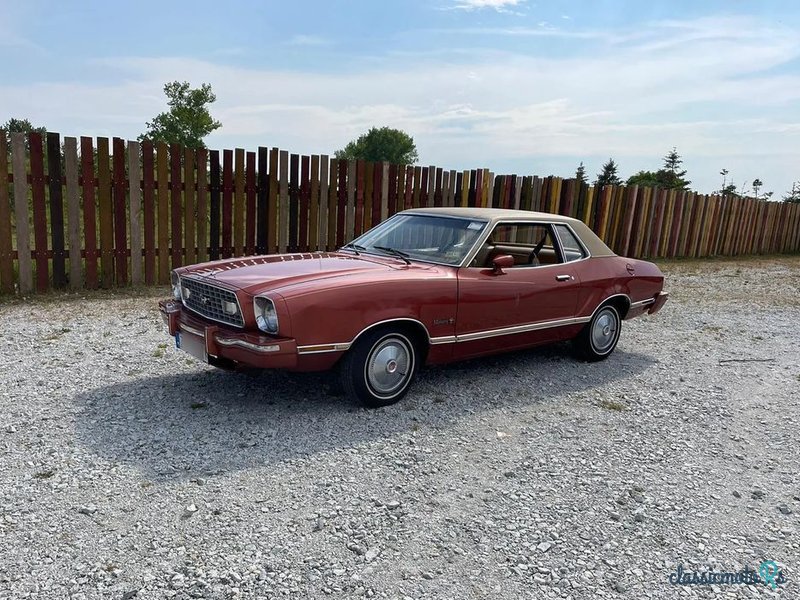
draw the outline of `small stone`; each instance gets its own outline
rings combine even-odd
[[[422,575],[423,578],[427,580],[432,580],[434,577],[433,573],[429,572],[424,572]]]
[[[351,542],[346,545],[348,549],[357,555],[361,556],[365,554],[366,550],[361,546],[355,543]]]
[[[401,506],[401,502],[394,500],[386,503],[386,507],[391,510],[395,510]]]
[[[121,600],[131,600],[137,596],[138,594],[138,590],[133,590],[125,592],[122,595]]]
[[[379,547],[373,547],[368,550],[365,554],[365,560],[368,564],[372,562],[380,555],[381,551]]]
[[[753,490],[751,493],[751,498],[757,500],[763,499],[765,495],[765,492],[761,490]]]
[[[625,593],[627,590],[627,586],[623,583],[619,581],[616,581],[613,587],[619,593]]]
[[[610,518],[614,521],[620,522],[621,518],[621,514],[617,512],[611,511],[609,514]]]
[[[782,504],[777,507],[780,512],[785,515],[788,515],[793,513],[792,509],[788,506],[786,504]]]
[[[94,504],[90,504],[79,508],[78,512],[85,515],[90,516],[96,513],[98,509]]]
[[[320,531],[324,528],[324,524],[323,519],[320,517],[316,519],[313,529],[314,532]]]
[[[184,509],[183,518],[188,518],[192,516],[198,511],[198,507],[193,503],[189,505]]]
[[[732,493],[732,495],[736,498],[741,498],[741,493],[738,491],[734,490]]]
[[[640,512],[634,515],[634,521],[637,522],[643,522],[645,519],[644,514]]]
[[[346,572],[346,570],[345,569],[337,568],[332,571],[335,576],[341,576],[345,574]]]
[[[546,552],[551,548],[553,544],[550,542],[543,542],[537,545],[537,549],[542,552]]]

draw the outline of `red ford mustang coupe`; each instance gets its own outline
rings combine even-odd
[[[438,364],[571,339],[582,358],[595,361],[609,357],[618,342],[622,320],[658,312],[667,300],[662,272],[650,262],[616,256],[583,222],[559,215],[513,210],[470,208],[426,208],[400,212],[334,252],[257,256],[218,261],[179,268],[172,273],[173,299],[159,304],[176,346],[212,365],[228,368],[243,366],[313,372],[338,367],[346,394],[372,407],[393,404],[405,395],[421,363]]]

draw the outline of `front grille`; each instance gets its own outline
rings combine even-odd
[[[220,322],[240,327],[244,326],[243,316],[241,312],[236,294],[232,291],[221,288],[190,278],[181,278],[183,302],[186,307],[204,317]],[[223,301],[235,303],[237,308],[236,313],[232,315],[227,313],[223,309]]]

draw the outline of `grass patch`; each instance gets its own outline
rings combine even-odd
[[[200,401],[202,402],[193,402],[190,406],[191,408],[196,410],[199,409],[204,409],[208,407],[208,403]]]
[[[627,407],[623,403],[613,400],[601,400],[599,404],[600,407],[609,410],[620,412],[627,410]]]
[[[51,478],[57,472],[53,469],[41,471],[34,474],[33,477],[36,479],[43,480]]]

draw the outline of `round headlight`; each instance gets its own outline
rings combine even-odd
[[[181,294],[181,290],[180,279],[176,271],[171,271],[171,278],[172,290],[173,296],[175,300],[180,301],[182,298]]]
[[[255,300],[255,314],[258,327],[263,331],[274,334],[278,332],[278,316],[273,302],[269,298],[257,297]]]

